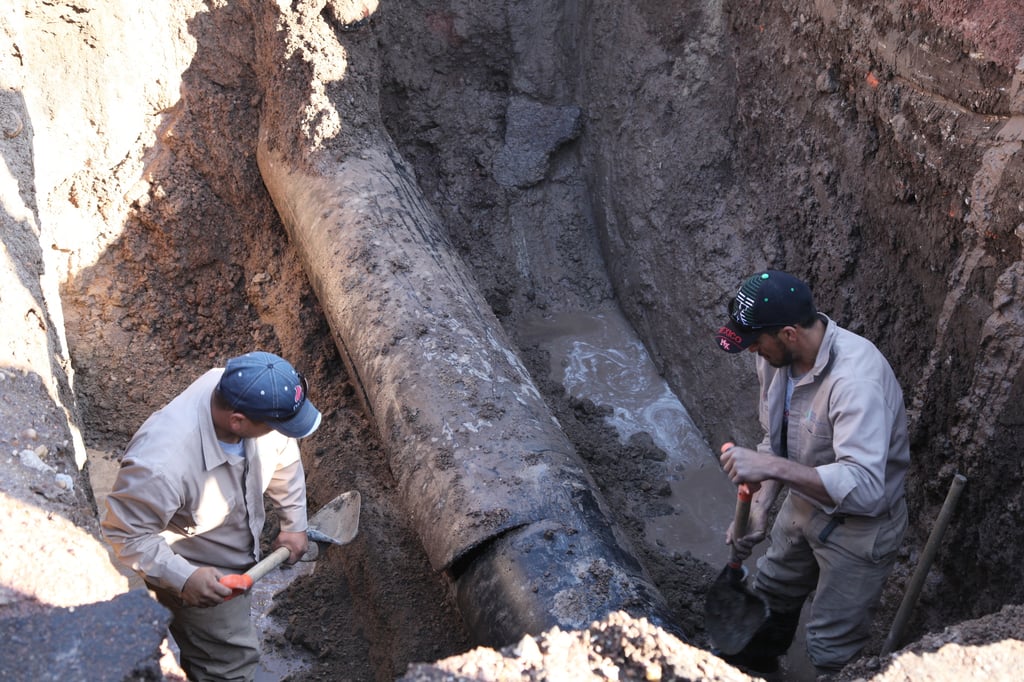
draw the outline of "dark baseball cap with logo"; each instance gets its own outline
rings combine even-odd
[[[730,301],[728,311],[729,321],[716,332],[716,342],[725,352],[736,353],[749,347],[764,330],[800,324],[814,318],[816,311],[811,292],[807,284],[790,274],[776,270],[766,270],[752,276],[746,280],[734,298]]]
[[[280,433],[293,438],[301,438],[312,434],[320,426],[321,414],[307,398],[307,384],[303,376],[294,369],[292,365],[282,358],[270,352],[254,351],[228,360],[217,388],[234,410],[253,420],[267,424]]]

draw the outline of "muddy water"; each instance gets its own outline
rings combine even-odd
[[[613,413],[605,419],[616,430],[624,443],[635,433],[647,432],[666,455],[667,480],[672,492],[665,500],[671,510],[669,514],[646,520],[646,541],[670,551],[687,552],[712,564],[724,563],[729,557],[723,540],[735,506],[735,488],[721,470],[711,446],[705,440],[681,403],[657,371],[646,350],[629,325],[616,309],[605,309],[598,312],[571,312],[532,318],[521,328],[521,337],[525,344],[536,345],[550,354],[551,376],[560,379],[570,395],[612,408]]]
[[[667,477],[672,493],[667,499],[672,512],[646,521],[645,541],[670,552],[688,552],[714,566],[724,565],[730,556],[723,538],[735,511],[736,489],[719,467],[715,449],[702,436],[686,410],[658,372],[638,337],[616,307],[593,312],[569,312],[533,317],[519,329],[522,342],[549,352],[551,376],[560,379],[570,395],[614,409],[607,419],[624,442],[634,433],[647,432],[666,454]],[[815,679],[814,670],[806,658],[802,623],[785,661],[785,678],[794,682]],[[767,543],[761,543],[747,562],[751,567],[764,552]]]
[[[314,564],[310,562],[299,562],[292,567],[286,566],[271,572],[255,583],[252,589],[253,593],[252,613],[263,640],[260,662],[256,673],[255,682],[278,682],[292,675],[297,675],[309,669],[313,663],[309,653],[302,649],[291,645],[284,637],[285,624],[273,617],[273,597],[289,586],[298,577],[312,573]]]

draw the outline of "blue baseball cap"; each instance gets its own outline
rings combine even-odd
[[[228,360],[217,389],[234,410],[255,421],[265,423],[284,435],[294,438],[306,437],[316,431],[321,421],[321,414],[307,398],[307,385],[303,376],[295,370],[291,364],[274,353],[255,351]]]
[[[811,291],[806,283],[790,274],[776,270],[766,270],[749,277],[734,298],[730,301],[728,310],[729,321],[716,332],[716,342],[725,352],[736,353],[749,347],[764,330],[800,324],[813,318],[817,314]]]

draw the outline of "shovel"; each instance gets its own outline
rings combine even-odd
[[[711,587],[706,597],[705,612],[705,626],[716,649],[726,655],[736,654],[744,648],[769,615],[769,607],[763,599],[746,588],[743,581],[744,575],[742,560],[737,557],[735,548],[733,548],[731,558]],[[746,534],[747,525],[752,494],[746,484],[739,484],[733,528],[733,538],[739,538]]]
[[[361,497],[359,491],[353,490],[340,495],[324,506],[311,518],[306,532],[309,539],[316,542],[318,550],[321,543],[339,545],[346,545],[357,535],[359,521]],[[250,589],[254,583],[286,560],[291,553],[287,547],[281,546],[244,573],[225,575],[220,579],[220,583],[234,590],[229,599],[244,593]]]

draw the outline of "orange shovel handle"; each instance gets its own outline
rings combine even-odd
[[[232,594],[226,598],[227,601],[248,591],[256,581],[281,564],[290,556],[290,551],[286,546],[281,546],[243,574],[231,574],[220,577],[220,583],[232,589]]]
[[[252,578],[245,574],[231,574],[223,576],[220,580],[220,583],[232,589],[232,594],[225,600],[229,600],[234,597],[242,594],[248,591],[253,586],[254,582]]]

